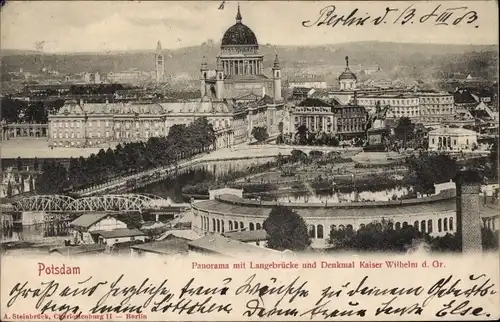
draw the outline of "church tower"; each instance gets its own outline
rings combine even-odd
[[[280,101],[282,100],[281,89],[281,70],[279,62],[278,56],[277,53],[275,59],[274,64],[272,69],[273,71],[273,78],[274,96],[274,100],[276,101]]]
[[[355,74],[350,70],[349,65],[349,58],[347,55],[345,58],[346,66],[345,71],[341,74],[340,75],[338,79],[339,80],[340,90],[354,90],[356,87],[357,78]]]
[[[155,55],[155,61],[156,83],[162,83],[164,80],[165,69],[164,66],[164,56],[162,48],[160,41],[158,41],[156,50]]]
[[[204,55],[203,57],[200,70],[200,84],[201,98],[202,98],[207,95],[206,90],[206,81],[208,77],[208,69],[207,65],[206,58]]]
[[[224,70],[221,58],[217,60],[216,77],[216,97],[219,101],[224,99]]]

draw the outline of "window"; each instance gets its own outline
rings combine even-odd
[[[76,125],[77,128],[80,128],[80,122],[77,122]]]
[[[316,238],[316,234],[315,227],[314,225],[310,225],[309,228],[309,237],[312,238]]]
[[[74,126],[74,122],[71,122],[70,125],[71,128],[75,127]]]
[[[105,126],[108,127],[109,126],[109,122],[107,119],[105,122]]]
[[[107,130],[105,133],[105,137],[108,138],[109,138],[109,133]]]
[[[88,138],[92,138],[93,137],[93,133],[91,132],[89,132],[88,136],[90,137]]]
[[[100,127],[100,120],[97,120],[96,123],[97,127]]]
[[[92,127],[92,121],[89,121],[88,123],[88,127]]]
[[[323,227],[322,225],[318,225],[317,228],[317,238],[322,239],[324,238],[324,234]]]

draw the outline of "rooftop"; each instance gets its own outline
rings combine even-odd
[[[59,253],[63,255],[81,255],[91,253],[99,253],[104,252],[106,248],[105,245],[97,244],[85,244],[87,245],[67,246],[53,248],[49,250],[49,253],[53,253],[55,252]]]
[[[187,241],[177,238],[173,238],[175,239],[170,239],[137,245],[131,246],[130,248],[141,251],[167,255],[183,254],[188,252],[188,245]]]
[[[261,230],[253,230],[251,231],[249,230],[233,232],[228,232],[223,234],[225,237],[243,242],[245,242],[262,241],[267,240],[268,236],[266,231],[263,229],[259,229]]]
[[[93,213],[87,213],[80,216],[70,223],[71,226],[78,227],[82,227],[87,228],[106,217],[111,216],[109,213],[103,212],[101,213],[95,212]]]
[[[120,228],[108,231],[102,230],[92,231],[91,234],[94,234],[99,235],[107,239],[110,238],[132,237],[139,236],[145,236],[145,233],[144,233],[138,229]]]
[[[297,105],[299,107],[331,107],[331,104],[320,99],[316,98],[306,98]]]
[[[438,128],[440,129],[436,129],[429,132],[429,135],[476,135],[478,134],[474,131],[462,128]]]
[[[264,256],[268,255],[279,254],[280,252],[270,249],[244,243],[215,234],[210,234],[188,243],[188,247],[198,249],[227,256],[236,258],[248,255],[260,255]]]
[[[197,233],[192,230],[170,230],[166,232],[162,235],[165,239],[169,238],[173,236],[174,237],[183,239],[188,240],[194,240],[199,238],[200,237]]]

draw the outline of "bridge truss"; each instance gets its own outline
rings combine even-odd
[[[86,197],[76,199],[68,196],[58,195],[37,195],[24,198],[13,204],[15,211],[36,212],[85,212],[108,211],[112,212],[141,211],[148,209],[160,209],[163,205],[169,204],[167,200],[157,196],[149,194],[111,194]]]

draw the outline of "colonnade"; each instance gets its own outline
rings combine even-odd
[[[398,230],[403,229],[411,225],[421,232],[426,233],[434,237],[439,236],[445,236],[448,232],[452,234],[456,232],[456,216],[450,212],[446,212],[440,215],[432,214],[408,215],[404,219],[400,216],[391,218],[389,217],[384,219],[367,217],[361,218],[336,218],[312,219],[304,218],[307,225],[309,237],[315,242],[324,242],[329,239],[330,231],[335,230],[350,230],[355,231],[363,228],[370,223],[375,222],[379,222],[377,224],[382,225],[384,220],[387,220],[387,224],[393,229]],[[226,216],[219,214],[214,214],[203,212],[198,212],[201,219],[197,222],[202,232],[211,232],[222,233],[232,231],[245,229],[250,231],[263,229],[263,222],[265,218],[250,217],[242,219],[237,219],[231,216]],[[484,220],[484,227],[495,228],[494,218]]]
[[[23,137],[48,137],[48,124],[5,124],[1,126],[1,140],[9,140],[10,138]]]
[[[250,221],[246,225],[244,221],[238,220],[232,220],[217,218],[209,217],[211,216],[201,215],[200,218],[201,223],[200,227],[203,232],[212,232],[221,233],[240,230],[246,230],[251,231],[264,229],[261,222]]]
[[[263,62],[258,59],[252,59],[248,60],[242,59],[235,60],[229,59],[227,60],[225,59],[222,61],[224,73],[227,75],[261,75],[263,72]]]
[[[499,216],[494,216],[496,217],[492,217],[482,218],[483,222],[483,227],[490,229],[493,231],[494,231],[499,228],[498,227]]]

